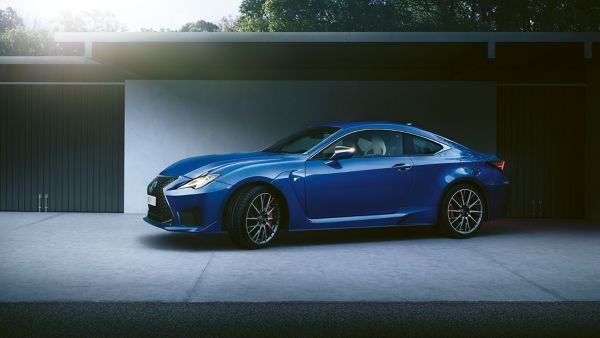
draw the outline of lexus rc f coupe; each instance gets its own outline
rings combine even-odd
[[[282,230],[294,231],[424,225],[436,225],[449,236],[463,238],[471,236],[481,228],[481,222],[502,216],[507,202],[509,182],[503,171],[506,163],[495,155],[476,151],[436,134],[408,125],[385,122],[352,122],[316,125],[291,135],[258,152],[201,156],[184,159],[163,170],[147,187],[148,214],[145,221],[164,230],[195,233],[213,233],[226,231],[234,243],[245,248],[261,248],[273,242]]]

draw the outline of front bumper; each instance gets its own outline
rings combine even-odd
[[[221,232],[220,228],[215,222],[213,225],[203,226],[192,226],[172,225],[155,221],[146,216],[142,219],[146,222],[161,229],[168,231],[178,232],[197,233],[214,233]],[[216,224],[218,229],[210,229]]]
[[[221,226],[221,217],[228,193],[230,185],[216,181],[211,183],[200,189],[193,189],[191,188],[178,190],[174,188],[189,180],[183,177],[180,177],[162,189],[165,198],[172,217],[166,220],[158,219],[149,211],[148,215],[143,219],[148,223],[164,230],[170,231],[196,233],[217,233],[222,231]]]

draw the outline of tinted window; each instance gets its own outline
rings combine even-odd
[[[409,134],[405,134],[404,146],[404,150],[406,154],[413,155],[431,155],[436,153],[442,149],[442,146],[439,144],[428,140],[424,138]]]
[[[312,127],[293,134],[278,141],[271,146],[263,150],[263,152],[284,153],[297,154],[306,152],[331,135],[340,129],[336,127]]]
[[[355,153],[353,157],[357,158],[372,157],[385,157],[402,156],[404,152],[403,139],[403,133],[391,131],[363,131],[350,134],[337,141],[319,153],[315,158],[322,159],[329,159],[334,152],[336,146],[343,146],[355,148]]]

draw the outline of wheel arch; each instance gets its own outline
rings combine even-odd
[[[485,215],[484,220],[489,220],[488,205],[488,198],[484,188],[481,183],[474,179],[466,177],[460,178],[453,181],[446,186],[441,195],[440,199],[438,203],[438,207],[437,218],[441,215],[443,205],[442,205],[446,195],[450,190],[458,185],[468,185],[473,187],[482,196],[485,213],[483,214]],[[437,221],[439,222],[439,218]]]
[[[289,211],[288,202],[285,196],[277,187],[272,184],[268,182],[259,180],[253,181],[247,181],[243,183],[233,187],[231,191],[227,197],[223,207],[221,214],[221,222],[220,226],[222,231],[227,231],[226,223],[225,221],[228,210],[231,204],[234,200],[239,192],[245,189],[248,189],[253,187],[262,186],[268,187],[281,200],[282,204],[282,229],[287,230],[288,226],[289,218]]]

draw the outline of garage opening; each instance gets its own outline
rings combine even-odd
[[[584,131],[585,97],[585,85],[498,85],[497,140],[498,154],[507,161],[506,171],[511,181],[511,194],[507,216],[525,218],[581,218],[584,212],[584,174],[585,138]]]
[[[32,211],[123,212],[124,87],[119,84],[42,84],[0,84],[0,211]]]

